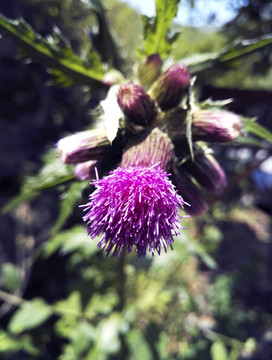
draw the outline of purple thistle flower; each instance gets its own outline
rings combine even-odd
[[[157,80],[154,84],[151,89],[151,94],[152,98],[156,99],[161,109],[164,111],[171,109],[177,106],[180,102],[184,94],[190,83],[190,76],[189,69],[185,65],[181,64],[174,64],[161,74]]]
[[[126,168],[118,168],[110,172],[108,176],[94,181],[96,189],[90,196],[89,202],[84,206],[87,213],[82,219],[87,222],[88,228],[88,235],[94,238],[103,233],[102,238],[97,245],[109,255],[112,251],[112,256],[117,256],[120,252],[122,256],[125,252],[130,253],[134,245],[138,256],[145,256],[148,249],[153,255],[156,250],[160,254],[163,249],[167,251],[168,245],[172,250],[172,244],[174,241],[173,235],[178,235],[181,228],[178,210],[179,206],[183,207],[184,203],[182,197],[177,194],[172,183],[169,180],[166,172],[157,165],[151,167],[137,166],[139,165]]]
[[[126,83],[120,87],[117,96],[117,101],[121,109],[125,115],[132,123],[140,125],[147,125],[151,123],[156,117],[158,112],[154,101],[150,97],[144,90],[143,88],[139,86],[132,83]]]
[[[180,195],[178,195],[166,172],[170,167],[174,157],[172,144],[168,136],[156,128],[140,142],[132,142],[123,155],[121,167],[114,170],[106,177],[93,181],[96,189],[90,196],[89,202],[84,206],[87,213],[82,219],[87,222],[89,235],[93,238],[103,233],[98,245],[108,256],[111,252],[116,257],[120,251],[122,255],[126,252],[130,253],[134,245],[139,256],[145,256],[147,251],[156,252],[160,254],[163,249],[167,251],[168,245],[172,250],[173,235],[178,235],[181,228],[179,210],[179,206],[183,207],[185,203]]]

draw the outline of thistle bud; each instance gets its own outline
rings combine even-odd
[[[57,146],[57,150],[60,156],[62,161],[67,164],[72,164],[81,163],[90,160],[95,160],[103,158],[109,146],[109,142],[104,128],[99,128],[95,129],[83,131],[66,137],[58,141]]]
[[[203,152],[199,154],[195,153],[194,161],[190,160],[186,161],[183,165],[184,169],[190,173],[197,181],[202,187],[208,190],[217,195],[221,194],[224,189],[227,185],[227,182],[225,172],[215,158],[210,154],[206,154]]]
[[[154,102],[144,90],[143,88],[139,86],[132,83],[127,83],[120,87],[117,96],[117,101],[121,109],[127,118],[133,123],[140,125],[148,125],[156,118],[157,114],[157,110]]]
[[[160,107],[163,111],[168,110],[177,106],[180,102],[184,94],[190,83],[190,74],[188,69],[185,65],[179,64],[174,64],[164,72],[160,76],[153,86],[152,85],[151,94],[152,98],[155,98],[158,103]]]
[[[227,111],[215,110],[199,110],[194,112],[192,118],[192,126],[193,136],[194,140],[200,140],[212,142],[226,142],[234,140],[238,138],[241,132],[242,128],[242,124],[241,120],[239,116],[233,113]]]
[[[95,179],[95,169],[97,166],[98,162],[94,160],[90,160],[82,163],[79,163],[75,166],[74,171],[75,176],[80,180],[84,181],[85,180]]]
[[[130,146],[123,154],[122,158],[121,167],[126,168],[130,166],[137,166],[135,165],[150,167],[154,165],[159,163],[159,165],[163,170],[167,171],[170,169],[174,155],[173,150],[173,146],[168,136],[157,128],[155,128],[145,139],[141,139],[142,141],[132,144]]]
[[[208,205],[204,197],[196,185],[192,181],[191,179],[183,169],[183,167],[176,164],[174,166],[175,184],[177,188],[179,193],[182,194],[183,200],[192,206],[185,206],[184,209],[188,214],[196,216],[201,215],[208,210]]]
[[[141,85],[144,89],[148,89],[151,85],[157,78],[160,74],[162,65],[162,61],[159,55],[160,54],[153,54],[143,59],[139,64],[137,70],[137,76],[139,80]]]

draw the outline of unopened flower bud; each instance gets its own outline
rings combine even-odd
[[[76,164],[75,168],[74,169],[74,173],[78,179],[83,181],[86,180],[94,179],[95,177],[95,169],[97,166],[98,162],[94,160],[90,160],[85,162]]]
[[[188,214],[192,215],[197,216],[201,215],[207,211],[208,205],[204,197],[196,185],[192,181],[191,179],[183,169],[181,165],[174,164],[174,168],[175,184],[177,188],[179,193],[182,194],[183,200],[192,206],[185,206],[184,209]]]
[[[120,107],[123,112],[129,121],[136,124],[141,125],[148,125],[155,119],[157,115],[157,111],[155,103],[145,91],[142,87],[132,83],[127,83],[120,87],[117,96],[117,100]]]
[[[160,74],[162,65],[162,61],[159,55],[160,54],[154,54],[147,57],[140,61],[140,62],[137,69],[137,75],[141,85],[144,89],[148,89],[151,85],[157,78]]]
[[[200,153],[195,153],[194,160],[190,160],[186,161],[183,165],[184,169],[190,173],[197,181],[202,187],[210,191],[215,194],[219,195],[224,189],[227,185],[227,182],[225,172],[215,158],[210,154],[206,154],[204,152]]]
[[[121,165],[122,167],[137,166],[135,165],[150,167],[158,163],[163,170],[167,171],[170,169],[174,156],[173,150],[173,146],[168,136],[157,128],[155,128],[146,138],[142,139],[136,143],[130,144],[130,147],[123,153]]]
[[[154,84],[151,89],[151,94],[152,98],[156,99],[161,109],[164,111],[171,109],[177,106],[180,102],[184,94],[190,83],[190,76],[189,69],[185,65],[179,64],[174,64],[161,74],[157,80]]]
[[[242,124],[241,120],[239,116],[231,112],[218,110],[198,110],[193,113],[192,118],[192,122],[193,140],[200,140],[212,142],[226,142],[231,141],[237,139],[240,135],[242,128]]]
[[[88,130],[77,133],[66,137],[59,140],[57,144],[57,150],[63,162],[67,164],[72,164],[81,163],[90,160],[95,160],[103,158],[109,146],[109,142],[104,128],[98,128],[96,129]]]

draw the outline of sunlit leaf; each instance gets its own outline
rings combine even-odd
[[[85,313],[88,319],[92,319],[93,318],[99,314],[104,314],[106,315],[112,312],[113,308],[117,305],[118,301],[117,293],[113,291],[109,291],[104,295],[103,296],[99,294],[93,294],[90,300],[86,306],[84,313]]]
[[[144,30],[144,49],[140,53],[141,56],[148,56],[156,53],[163,57],[167,55],[170,52],[172,43],[176,40],[178,33],[170,35],[169,28],[170,25],[177,13],[180,0],[155,0],[156,8],[156,18],[150,18],[142,14],[142,19]]]
[[[85,62],[82,58],[75,54],[68,42],[63,40],[61,34],[57,31],[46,39],[35,33],[31,26],[21,19],[19,20],[11,20],[0,14],[0,31],[6,34],[16,41],[18,45],[24,49],[28,54],[36,56],[37,58],[47,66],[62,72],[66,76],[74,81],[86,84],[89,86],[97,86],[102,84],[103,74],[103,66],[98,56],[92,48],[92,59],[89,55],[89,62]]]
[[[63,360],[69,360],[74,359],[76,360],[80,358],[82,353],[92,346],[92,341],[95,335],[95,328],[84,320],[77,323],[71,330],[69,334],[70,343],[64,346],[64,351],[60,358]]]
[[[189,66],[191,74],[195,74],[212,68],[218,65],[222,65],[236,61],[252,53],[260,50],[272,44],[272,34],[268,34],[263,36],[249,40],[238,40],[234,42],[231,45],[224,48],[219,52],[197,55],[187,58],[182,59],[182,63]]]
[[[37,175],[31,176],[26,178],[22,186],[20,193],[16,196],[9,202],[3,207],[2,212],[5,213],[9,212],[23,202],[32,200],[39,195],[39,193],[43,190],[58,186],[76,178],[75,177],[72,167],[64,164],[61,161],[57,156],[55,150],[52,150],[45,154],[43,159],[44,165],[41,169]]]
[[[225,346],[222,342],[214,342],[212,346],[210,351],[212,360],[226,360],[228,359],[227,350]]]
[[[272,145],[272,132],[267,129],[261,125],[257,123],[254,119],[248,118],[243,118],[243,123],[246,130],[250,133],[260,138],[269,141]]]
[[[0,333],[0,353],[9,353],[11,354],[17,352],[21,347],[18,341],[11,336],[7,333],[1,330]]]
[[[120,338],[119,336],[122,330],[123,322],[122,318],[120,313],[113,312],[110,316],[101,321],[97,329],[96,340],[91,350],[86,359],[91,360],[97,360],[104,359],[107,354],[113,354],[117,352],[120,348]]]
[[[142,332],[138,329],[133,329],[126,334],[126,338],[131,354],[131,358],[137,360],[141,360],[143,359],[148,360],[152,360],[153,358],[151,351]]]
[[[89,186],[89,182],[78,181],[71,184],[70,184],[67,190],[63,194],[61,198],[60,209],[56,222],[51,232],[52,234],[53,235],[57,233],[64,224],[65,222],[73,212],[73,210],[80,200],[81,194],[84,189],[88,186]]]
[[[20,277],[20,271],[18,267],[11,263],[3,263],[1,267],[0,277],[2,281],[2,286],[9,291],[13,291],[17,288],[19,287],[21,278]]]
[[[46,321],[52,314],[51,308],[41,299],[38,298],[31,301],[22,304],[21,308],[18,309],[12,318],[10,322],[8,327],[11,333],[17,334],[22,332],[26,330],[32,329],[40,325]]]
[[[59,301],[54,305],[54,308],[55,310],[68,315],[70,314],[73,315],[78,315],[80,314],[82,310],[81,301],[81,294],[77,291],[73,291],[69,296],[67,299]]]
[[[97,247],[97,242],[91,239],[87,236],[87,232],[85,227],[81,226],[75,226],[68,230],[60,232],[55,235],[46,242],[44,246],[44,254],[46,257],[49,256],[59,249],[62,255],[66,255],[74,251],[78,251],[82,252],[86,256],[91,256],[99,250]]]
[[[13,336],[6,332],[2,331],[0,331],[0,353],[8,354],[10,355],[19,351],[20,350],[22,350],[28,354],[35,356],[39,355],[40,351],[40,350],[36,348],[33,344],[33,341],[30,335],[26,334],[19,336]]]

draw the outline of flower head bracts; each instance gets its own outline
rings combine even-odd
[[[117,101],[120,107],[127,118],[133,123],[140,125],[145,125],[149,124],[156,118],[158,110],[156,108],[154,100],[145,92],[143,88],[135,84],[131,83],[126,83],[120,87],[117,96]]]
[[[241,120],[239,116],[233,113],[227,111],[215,110],[199,110],[193,113],[193,136],[195,140],[202,140],[212,142],[223,142],[221,143],[232,141],[239,137],[242,129],[242,124]]]
[[[174,156],[173,145],[167,134],[163,133],[162,131],[155,127],[148,136],[135,142],[135,141],[130,144],[129,148],[124,151],[122,158],[121,166],[124,167],[133,166],[137,165],[150,167],[155,164],[159,163],[160,167],[166,171],[170,170]]]
[[[190,84],[190,76],[189,69],[185,65],[181,64],[174,64],[162,73],[158,79],[154,84],[151,89],[151,96],[155,98],[161,109],[164,111],[174,108],[179,105],[180,102]]]
[[[104,249],[107,255],[111,253],[114,257],[120,253],[131,252],[134,245],[139,256],[145,256],[147,251],[160,253],[163,249],[167,251],[168,245],[172,250],[173,235],[178,235],[181,228],[178,210],[179,206],[183,207],[185,203],[180,195],[178,195],[168,177],[166,172],[157,165],[149,168],[147,167],[137,166],[125,168],[119,168],[113,171],[107,176],[94,182],[96,189],[90,196],[90,201],[84,206],[87,213],[83,219],[87,222],[88,228],[88,234],[93,238],[103,233],[102,237],[98,245],[102,249]]]

